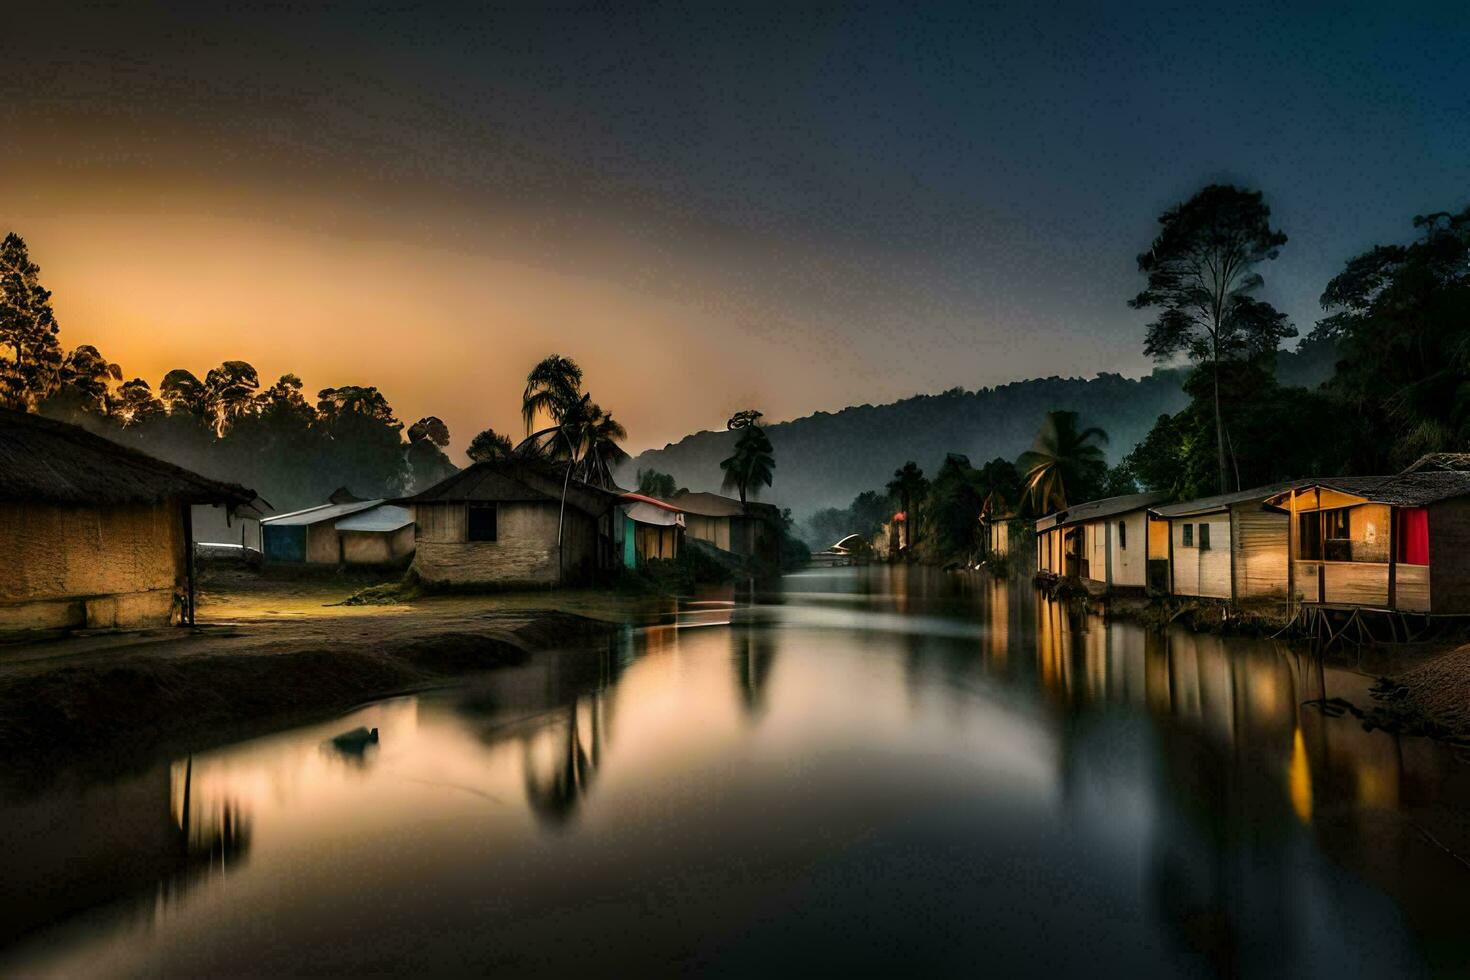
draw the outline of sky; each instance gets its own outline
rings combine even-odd
[[[266,383],[294,371],[308,387],[376,384],[406,423],[433,413],[449,423],[457,453],[481,427],[520,432],[519,395],[530,365],[552,351],[578,360],[594,398],[628,426],[630,450],[658,447],[754,406],[774,421],[960,386],[969,389],[1035,376],[1147,373],[1135,258],[1151,241],[1159,213],[1211,181],[1260,188],[1290,241],[1265,272],[1265,295],[1310,330],[1323,285],[1354,253],[1412,235],[1412,216],[1470,202],[1470,4],[1154,5],[1146,2],[832,7],[814,5],[505,7],[163,3],[8,12],[0,102],[0,230],[20,232],[53,292],[65,346],[89,343],[152,385],[175,366],[203,373],[226,358],[251,361]]]

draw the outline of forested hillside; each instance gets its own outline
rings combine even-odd
[[[1110,434],[1109,461],[1118,461],[1146,434],[1160,414],[1176,412],[1186,404],[1180,371],[1158,371],[1139,380],[1108,373],[1089,380],[1078,378],[1035,379],[974,391],[956,389],[935,395],[920,395],[889,404],[849,407],[834,413],[824,412],[767,427],[777,465],[773,487],[762,490],[762,499],[790,508],[799,519],[824,506],[845,506],[861,491],[883,486],[902,463],[914,459],[927,473],[935,470],[949,452],[967,454],[976,465],[999,455],[1012,459],[1030,446],[1045,412],[1062,408],[1078,411],[1088,424],[1101,426]],[[734,433],[704,431],[659,450],[646,451],[629,464],[621,482],[634,486],[633,471],[650,468],[672,474],[679,485],[698,490],[720,490],[720,460],[729,455]]]
[[[1076,410],[1087,425],[1099,425],[1109,434],[1108,461],[1116,464],[1147,434],[1161,414],[1177,412],[1190,401],[1182,388],[1187,370],[1159,370],[1139,380],[1108,373],[1091,379],[1054,377],[1021,381],[974,391],[956,389],[935,395],[920,395],[884,405],[861,405],[767,426],[777,464],[773,487],[763,490],[760,498],[790,509],[799,520],[821,508],[846,506],[858,492],[883,487],[903,462],[913,460],[929,474],[936,471],[948,452],[966,454],[976,466],[998,456],[1012,460],[1031,445],[1045,413],[1055,410]],[[730,454],[733,433],[703,431],[658,450],[645,451],[620,472],[620,483],[636,487],[636,469],[652,469],[671,474],[680,487],[719,491],[721,478],[719,462]],[[1278,376],[1289,383],[1314,386],[1331,373],[1332,353],[1316,347],[1298,354],[1282,353],[1277,366]]]

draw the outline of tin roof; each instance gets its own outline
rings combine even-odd
[[[1150,508],[1152,513],[1167,518],[1190,516],[1224,511],[1237,504],[1262,502],[1297,485],[1301,481],[1284,481],[1232,493],[1199,498],[1175,503],[1158,505]]]
[[[1168,494],[1155,492],[1122,495],[1078,504],[1038,520],[1034,528],[1038,533],[1053,529],[1110,517],[1153,506],[1168,498]]]
[[[345,503],[330,503],[270,517],[261,520],[262,526],[298,526],[314,524],[347,516],[376,507],[384,501],[380,499]]]
[[[338,531],[376,532],[392,532],[414,523],[413,513],[405,507],[385,503],[351,515],[338,521],[335,526]]]

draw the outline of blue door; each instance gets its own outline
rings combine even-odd
[[[306,551],[306,525],[290,525],[280,526],[267,524],[262,526],[263,560],[271,562],[290,562],[301,563],[305,561]]]

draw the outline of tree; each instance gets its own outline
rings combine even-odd
[[[490,462],[510,458],[513,448],[509,438],[496,432],[488,427],[472,438],[467,450],[467,456],[474,462]]]
[[[893,478],[886,486],[889,495],[899,501],[903,514],[903,531],[902,550],[907,550],[914,542],[913,528],[917,525],[919,517],[913,505],[927,493],[929,485],[922,472],[915,462],[909,461],[894,472]]]
[[[637,493],[662,499],[672,498],[677,492],[677,485],[673,476],[653,469],[645,470],[640,469],[637,473],[638,486]]]
[[[544,413],[555,423],[560,423],[582,398],[582,370],[573,360],[554,353],[544,358],[534,366],[528,375],[522,401],[522,414],[528,437],[532,434],[535,417],[538,413]]]
[[[51,416],[79,423],[87,416],[109,416],[113,408],[111,386],[113,382],[120,382],[122,377],[120,366],[107,360],[93,345],[81,345],[70,352],[62,359],[54,376],[54,383],[39,409]]]
[[[260,386],[258,374],[255,368],[247,362],[238,360],[224,362],[207,373],[203,383],[203,400],[207,419],[216,433],[222,435],[239,417],[250,413],[256,408],[255,395]]]
[[[751,409],[734,414],[727,424],[727,429],[739,432],[732,455],[721,462],[720,467],[724,474],[722,489],[737,489],[742,506],[747,503],[747,495],[753,487],[757,490],[761,484],[772,486],[775,465],[772,446],[762,427],[757,423],[762,414]]]
[[[51,293],[40,285],[38,266],[30,260],[25,241],[12,231],[0,244],[0,404],[22,410],[32,407],[51,390],[57,370],[62,362],[62,350],[57,336],[59,329],[51,304]]]
[[[450,443],[450,434],[447,425],[435,415],[420,419],[407,429],[408,445],[405,453],[412,490],[416,491],[433,485],[457,472],[457,468],[442,449]]]
[[[185,369],[174,369],[167,373],[160,383],[159,393],[170,415],[184,415],[193,417],[202,423],[208,423],[209,401],[206,387],[193,373]]]
[[[113,413],[119,424],[125,427],[141,426],[164,413],[164,406],[154,395],[146,379],[136,378],[120,385],[114,402]]]
[[[374,386],[344,386],[322,389],[317,396],[318,427],[325,440],[322,456],[328,467],[342,478],[342,484],[367,497],[394,496],[406,481],[407,472],[402,449],[402,425],[384,396]]]
[[[1025,488],[1036,514],[1048,514],[1067,507],[1070,498],[1087,499],[1087,493],[1099,491],[1107,468],[1101,447],[1107,444],[1107,434],[1097,426],[1081,429],[1078,413],[1071,411],[1054,411],[1047,414],[1032,448],[1018,458],[1016,467],[1024,473]]]
[[[627,437],[626,429],[607,412],[589,401],[585,417],[576,440],[581,459],[580,464],[580,478],[586,482],[609,490],[615,487],[613,471],[630,457],[618,444]]]
[[[1144,353],[1163,361],[1183,352],[1194,362],[1217,368],[1223,360],[1276,351],[1281,339],[1297,335],[1281,313],[1250,295],[1264,283],[1255,267],[1276,258],[1288,237],[1270,226],[1270,209],[1263,202],[1262,194],[1227,185],[1210,185],[1159,217],[1161,230],[1148,251],[1138,255],[1138,270],[1147,277],[1147,287],[1128,304],[1135,309],[1159,308],[1158,316],[1148,327]],[[1213,410],[1220,493],[1229,490],[1226,429],[1216,384]]]
[[[968,558],[978,546],[979,521],[985,499],[979,471],[973,468],[965,457],[949,454],[931,483],[923,507],[924,544],[929,554],[936,559]]]
[[[1327,389],[1346,411],[1339,413],[1359,431],[1352,443],[1352,467],[1365,473],[1399,468],[1423,453],[1470,449],[1470,341],[1466,341],[1470,315],[1470,209],[1470,205],[1455,213],[1441,212],[1413,218],[1419,237],[1409,245],[1381,245],[1353,258],[1328,284],[1320,300],[1327,313],[1308,339],[1336,343],[1342,360]]]

